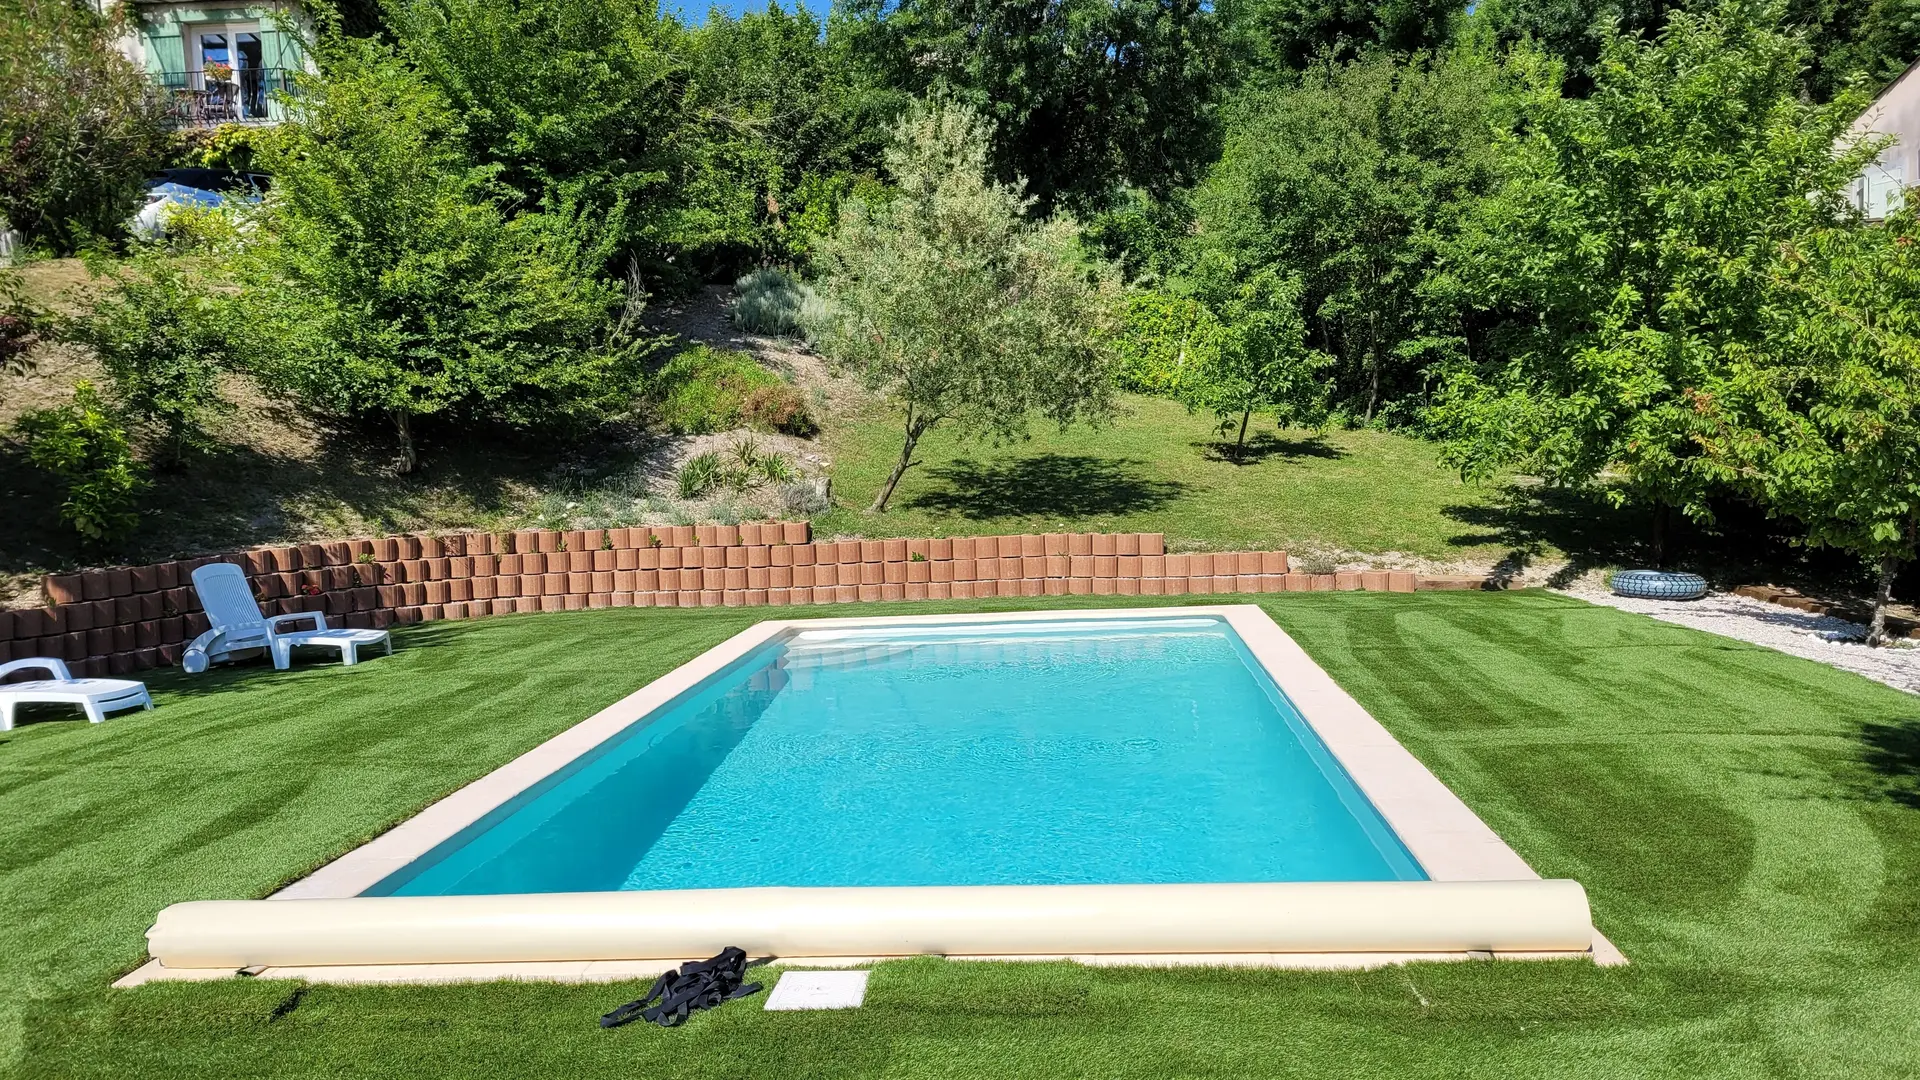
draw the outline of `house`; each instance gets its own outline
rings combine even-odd
[[[1906,189],[1920,183],[1920,60],[1916,62],[1878,94],[1871,105],[1853,125],[1849,136],[1876,134],[1894,136],[1895,142],[1848,187],[1850,197],[1869,219],[1879,220],[1899,204]]]
[[[121,43],[122,52],[146,70],[176,104],[175,114],[183,126],[213,126],[225,123],[273,123],[285,118],[285,97],[295,91],[295,75],[315,70],[310,45],[314,38],[314,24],[297,0],[179,2],[175,0],[95,0],[104,6],[119,4],[128,9],[129,34]]]

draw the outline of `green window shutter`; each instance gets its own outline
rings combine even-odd
[[[145,29],[145,57],[149,73],[177,76],[183,76],[186,70],[184,44],[177,27],[172,25],[165,27],[154,27]]]

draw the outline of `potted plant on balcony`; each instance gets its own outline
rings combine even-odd
[[[205,64],[203,70],[204,78],[209,83],[232,83],[234,73],[231,65],[224,62],[215,61]]]

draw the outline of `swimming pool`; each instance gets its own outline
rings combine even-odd
[[[1625,961],[1594,929],[1580,883],[1542,879],[1256,605],[766,620],[705,652],[264,900],[190,900],[164,908],[147,934],[152,961],[120,983],[249,973],[329,981],[455,981],[477,978],[632,978],[654,973],[653,958],[688,959],[734,944],[756,954],[841,961],[912,955],[1357,967],[1419,959],[1589,955],[1602,964]],[[619,678],[619,643],[610,642],[606,678]]]
[[[1422,880],[1418,864],[1227,623],[1216,616],[802,631],[744,656],[663,711],[649,716],[367,891],[366,895],[452,895],[770,886],[872,886]]]

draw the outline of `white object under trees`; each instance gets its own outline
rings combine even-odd
[[[80,705],[91,723],[102,723],[107,712],[138,706],[151,710],[153,706],[146,687],[138,681],[107,679],[74,679],[65,663],[56,658],[25,658],[0,665],[0,679],[19,671],[43,669],[51,675],[50,679],[13,683],[0,683],[0,732],[13,729],[16,706],[39,703]]]
[[[210,664],[234,659],[240,653],[263,649],[271,658],[276,670],[290,667],[292,649],[301,646],[316,646],[338,650],[342,663],[350,666],[358,662],[360,648],[379,644],[390,656],[392,649],[389,632],[371,629],[329,628],[322,612],[306,612],[264,616],[240,568],[230,563],[212,563],[194,570],[191,578],[211,627],[187,647],[181,666],[189,673],[204,672]],[[289,630],[284,627],[311,621],[311,630]]]

